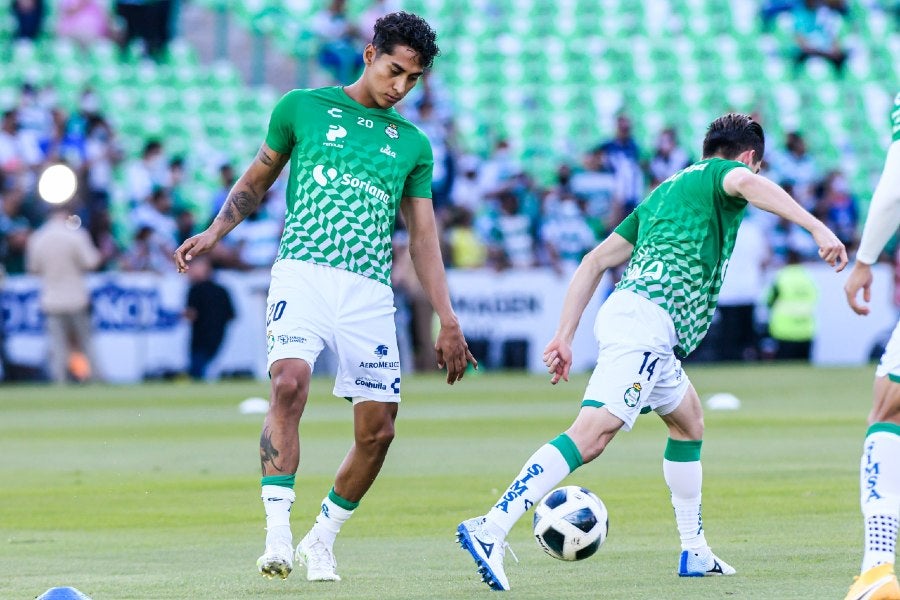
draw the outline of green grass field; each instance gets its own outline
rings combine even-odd
[[[542,377],[484,373],[449,388],[436,377],[406,377],[396,438],[383,473],[335,543],[341,583],[309,583],[300,570],[285,581],[265,581],[254,568],[264,540],[264,516],[259,496],[258,438],[262,416],[238,414],[237,404],[248,396],[267,396],[267,383],[159,384],[130,387],[0,387],[0,599],[31,599],[53,586],[75,586],[96,600],[153,599],[334,598],[479,598],[494,593],[476,579],[473,561],[454,544],[456,523],[486,511],[535,448],[564,430],[576,413],[587,374],[554,388]],[[543,554],[531,537],[529,512],[509,537],[521,563],[506,559],[513,598],[697,599],[842,599],[861,558],[861,522],[858,505],[858,467],[874,369],[818,369],[794,366],[688,367],[701,398],[722,390],[734,393],[744,402],[741,411],[706,411],[704,521],[710,545],[739,571],[732,578],[683,580],[674,575],[680,546],[660,467],[666,432],[655,415],[642,416],[632,433],[620,435],[601,458],[573,473],[565,482],[586,486],[600,495],[611,511],[608,543],[593,557],[580,563],[561,563]],[[331,381],[317,378],[301,429],[302,455],[293,515],[295,540],[307,530],[352,438],[349,404],[330,395]]]

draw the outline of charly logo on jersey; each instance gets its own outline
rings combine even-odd
[[[332,167],[327,168],[323,165],[319,164],[312,169],[312,176],[316,183],[323,187],[336,180],[343,185],[362,190],[375,199],[384,202],[389,202],[391,198],[390,194],[371,181],[347,173],[339,174],[337,170]],[[301,195],[302,191],[298,187],[297,196]]]
[[[385,144],[385,146],[380,149],[381,153],[391,157],[392,158],[396,158],[396,152],[392,150],[390,144]]]
[[[385,128],[385,134],[392,139],[399,139],[399,131],[396,124],[390,122]]]
[[[331,117],[336,118],[342,118],[342,109],[335,107],[331,107],[327,112]]]
[[[326,137],[327,141],[322,144],[325,146],[339,148],[344,148],[343,144],[337,141],[347,136],[347,130],[343,127],[339,125],[329,125],[329,129],[326,133]]]
[[[625,391],[624,396],[624,401],[627,406],[632,408],[636,406],[640,399],[641,390],[642,388],[640,382],[635,382],[632,386]]]

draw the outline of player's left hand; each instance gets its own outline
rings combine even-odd
[[[848,263],[848,258],[845,246],[829,228],[822,226],[812,232],[814,239],[819,247],[818,254],[826,263],[835,268],[835,272],[839,272],[843,270]]]
[[[439,368],[447,367],[447,383],[451,385],[462,379],[468,364],[472,364],[476,370],[479,364],[469,350],[461,328],[458,324],[442,325],[434,347],[437,355],[437,363]]]
[[[558,337],[554,337],[545,348],[543,355],[544,362],[548,369],[548,372],[552,374],[551,383],[554,385],[561,380],[568,381],[569,372],[572,362],[572,353],[570,344],[566,341]]]
[[[863,299],[865,303],[869,303],[871,299],[871,286],[873,277],[870,265],[862,263],[857,260],[844,286],[848,304],[855,313],[864,316],[869,314],[870,308],[857,302],[857,294],[861,288],[863,292]]]

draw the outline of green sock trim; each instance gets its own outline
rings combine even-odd
[[[583,459],[577,447],[572,439],[567,434],[563,433],[548,443],[558,449],[566,461],[571,473],[579,467],[583,465]]]
[[[605,405],[605,403],[600,401],[594,400],[586,399],[581,402],[581,407],[592,407],[597,408],[601,407]]]
[[[900,375],[896,375],[892,373],[888,375],[889,380],[895,383],[900,383]]]
[[[867,437],[872,434],[878,432],[885,432],[894,434],[900,436],[900,425],[889,422],[876,422],[869,427],[866,434]]]
[[[665,459],[673,462],[693,462],[700,461],[702,440],[690,441],[681,441],[668,438],[664,456]]]
[[[261,479],[261,486],[272,485],[293,489],[295,484],[295,475],[276,475],[272,476],[263,476]]]
[[[333,487],[328,494],[328,499],[336,505],[346,510],[351,511],[355,510],[359,506],[359,502],[352,502],[343,498],[337,494]]]

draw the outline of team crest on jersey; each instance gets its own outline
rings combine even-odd
[[[274,347],[275,341],[275,337],[272,330],[267,330],[267,353],[271,353]]]
[[[627,406],[632,408],[636,406],[640,399],[641,390],[642,388],[640,382],[635,382],[632,386],[627,389],[624,394],[624,401]]]
[[[398,139],[399,135],[399,132],[396,124],[390,122],[386,127],[384,131],[386,135],[392,139]]]
[[[385,144],[385,146],[380,149],[381,153],[391,157],[392,158],[396,158],[396,152],[392,150],[390,145],[389,144]]]

